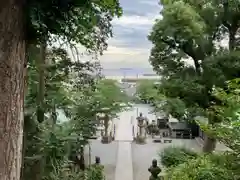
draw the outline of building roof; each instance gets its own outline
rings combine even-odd
[[[169,124],[169,128],[172,130],[189,130],[190,129],[187,123],[185,122],[170,122]]]

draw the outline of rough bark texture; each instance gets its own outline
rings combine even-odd
[[[229,29],[229,50],[233,51],[235,48],[236,40],[236,36],[235,38],[237,30],[239,28],[235,27],[231,29]]]
[[[108,122],[109,124],[109,117],[107,114],[104,118],[104,133],[105,131],[104,135],[105,137],[109,136],[108,132],[109,126]]]
[[[1,1],[0,4],[0,70],[0,163],[0,180],[19,180],[20,178],[22,151],[23,125],[23,110],[24,94],[25,50],[24,30],[23,28],[24,24],[23,17],[23,0],[9,0],[5,1]]]
[[[37,103],[38,108],[37,109],[37,116],[38,122],[42,123],[44,120],[44,106],[45,88],[45,76],[46,58],[46,43],[41,43],[40,46],[40,58],[36,59],[38,60],[38,64],[39,78],[38,92]]]
[[[39,55],[40,55],[37,59],[36,57],[37,62],[38,74],[39,78],[38,76],[39,83],[38,85],[37,104],[37,119],[39,123],[40,123],[44,122],[45,118],[44,119],[45,109],[45,84],[46,58],[46,43],[42,43],[40,44]],[[41,159],[36,159],[33,165],[32,166],[31,171],[32,176],[31,178],[35,180],[41,180],[44,172],[45,158],[39,158]]]
[[[214,138],[213,138],[206,136],[205,140],[204,141],[203,152],[208,153],[210,153],[214,151],[216,147],[217,140]]]

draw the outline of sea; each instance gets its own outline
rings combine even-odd
[[[150,68],[118,68],[114,68],[110,69],[102,69],[102,71],[101,71],[104,76],[109,79],[116,79],[118,80],[124,78],[138,78],[142,79],[143,78],[150,79],[154,79],[159,78],[154,71]]]

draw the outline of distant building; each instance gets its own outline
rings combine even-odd
[[[143,76],[158,76],[155,74],[149,74],[145,73],[147,74],[143,74]]]
[[[151,75],[151,78],[149,77],[133,78],[122,78],[121,81],[122,83],[126,82],[124,83],[131,83],[135,84],[139,81],[146,80],[150,79],[148,80],[155,80],[157,84],[158,82],[159,84],[160,77],[154,76],[156,77],[152,77]]]

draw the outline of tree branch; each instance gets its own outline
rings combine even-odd
[[[176,49],[182,50],[182,51],[193,59],[195,67],[197,74],[199,74],[200,76],[201,73],[199,61],[200,60],[197,56],[197,54],[193,48],[191,43],[189,41],[184,43],[182,42],[176,42],[176,40],[166,40],[162,38],[161,39],[162,41],[171,47],[171,48]]]

